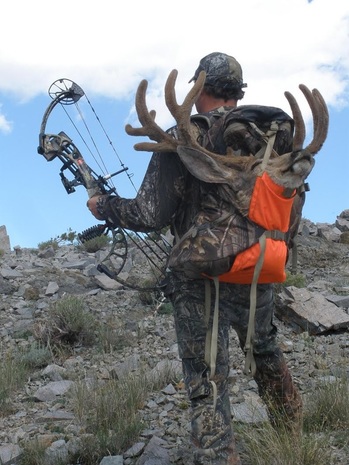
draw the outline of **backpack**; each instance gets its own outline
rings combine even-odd
[[[170,269],[184,273],[188,278],[211,277],[218,277],[219,281],[243,284],[251,284],[254,279],[259,283],[269,283],[284,282],[286,278],[285,268],[289,250],[293,245],[293,240],[298,230],[303,205],[305,200],[304,189],[285,193],[284,188],[274,183],[267,174],[263,173],[255,182],[247,216],[233,209],[231,213],[209,221],[206,213],[197,215],[195,223],[185,235],[177,241],[171,252],[168,265]],[[253,155],[257,158],[262,158],[274,149],[278,155],[291,152],[294,125],[292,118],[279,108],[253,105],[244,105],[228,111],[223,108],[213,113],[193,116],[192,121],[201,128],[203,135],[201,143],[208,150],[222,155],[226,153],[227,147],[231,147],[236,155],[243,156]],[[217,184],[217,188],[224,196],[226,187]],[[268,133],[273,126],[277,129],[272,132],[272,136]]]

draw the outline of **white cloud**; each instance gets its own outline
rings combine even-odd
[[[0,54],[0,112],[1,166],[4,173],[18,172],[18,185],[28,187],[23,202],[23,189],[15,192],[16,216],[14,220],[12,203],[1,210],[1,221],[9,227],[8,231],[31,246],[70,227],[80,230],[90,226],[90,212],[82,210],[85,199],[82,189],[67,200],[52,165],[47,166],[36,153],[37,133],[43,110],[50,101],[47,92],[52,83],[61,78],[71,79],[82,87],[93,105],[98,96],[122,109],[122,116],[129,110],[127,121],[138,127],[133,108],[134,93],[141,78],[149,79],[147,106],[157,111],[157,123],[164,128],[174,123],[164,103],[164,85],[169,72],[175,67],[179,72],[176,87],[179,103],[191,87],[188,82],[202,57],[215,50],[234,55],[241,63],[248,86],[242,103],[278,106],[289,112],[289,107],[284,95],[285,90],[291,91],[299,102],[310,127],[309,108],[298,87],[299,83],[318,88],[324,96],[330,108],[331,129],[323,155],[318,157],[306,206],[313,221],[331,221],[338,212],[347,208],[347,141],[345,137],[347,108],[342,115],[335,110],[349,105],[349,4],[348,0],[247,0],[240,2],[225,0],[209,4],[198,0],[169,2],[162,0],[100,0],[96,2],[80,0],[1,0]],[[117,148],[123,154],[129,154],[135,141],[123,132],[124,117],[113,112],[107,116],[118,125],[111,130],[118,133]],[[145,153],[127,156],[127,160],[137,186],[141,182],[147,163]],[[6,175],[1,185],[4,199],[13,187],[13,178]],[[119,193],[130,192],[120,177],[118,183]],[[50,128],[61,116],[53,112]]]
[[[4,114],[1,113],[1,104],[0,107],[0,132],[1,132],[5,134],[10,133],[12,129],[12,122],[9,121]]]
[[[212,5],[209,9],[197,1],[187,2],[180,1],[164,6],[163,0],[136,0],[127,3],[104,0],[93,2],[62,0],[58,3],[48,0],[4,0],[0,36],[0,92],[13,92],[21,99],[29,99],[41,92],[46,92],[49,85],[58,78],[65,77],[75,80],[90,94],[95,92],[116,98],[129,98],[142,78],[149,78],[149,106],[157,108],[161,121],[166,122],[169,118],[163,110],[163,88],[166,77],[173,67],[179,70],[177,88],[179,99],[188,91],[188,81],[202,56],[213,51],[223,51],[234,56],[241,62],[248,86],[244,102],[288,107],[282,92],[289,90],[298,96],[297,84],[302,83],[320,89],[330,105],[348,105],[349,45],[349,5],[347,0],[314,0],[310,3],[306,0],[247,0],[237,3],[230,0],[221,0],[216,8]]]

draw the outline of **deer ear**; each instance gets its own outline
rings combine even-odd
[[[229,173],[229,168],[223,165],[219,165],[212,157],[197,149],[185,146],[177,146],[177,152],[181,160],[190,173],[195,177],[202,181],[209,183],[228,183],[230,178]]]

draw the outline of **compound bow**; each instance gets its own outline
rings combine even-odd
[[[75,192],[75,187],[82,185],[87,191],[89,198],[96,195],[112,195],[116,190],[108,181],[113,177],[129,169],[123,166],[121,170],[104,176],[98,174],[87,164],[79,150],[67,134],[62,131],[57,134],[46,134],[46,127],[48,119],[52,111],[58,104],[69,105],[76,104],[85,94],[81,87],[69,79],[59,79],[52,84],[49,89],[49,94],[52,100],[44,114],[40,128],[38,152],[49,162],[57,158],[63,163],[59,174],[64,187],[68,194]],[[78,235],[79,240],[83,243],[95,237],[112,233],[112,245],[107,255],[98,265],[98,270],[130,287],[134,287],[117,277],[125,265],[128,250],[127,235],[157,268],[155,263],[128,233],[123,228],[115,228],[106,221],[105,224],[94,226],[87,229]],[[68,170],[73,175],[73,179],[69,180],[64,173]],[[155,251],[147,244],[153,252]],[[166,251],[160,247],[161,251]]]

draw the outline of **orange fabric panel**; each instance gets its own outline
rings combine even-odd
[[[267,230],[279,230],[283,232],[287,232],[289,228],[290,215],[293,202],[293,197],[289,198],[285,198],[283,195],[284,187],[278,185],[272,181],[268,174],[264,172],[262,176],[257,177],[252,196],[248,215],[250,219]]]
[[[287,256],[287,247],[285,242],[267,238],[266,241],[266,247],[263,265],[258,281],[258,283],[269,283],[284,282],[286,279],[285,267]],[[219,276],[219,281],[238,284],[251,284],[255,267],[256,264],[260,255],[260,245],[257,243],[248,249],[237,255],[230,271]]]

